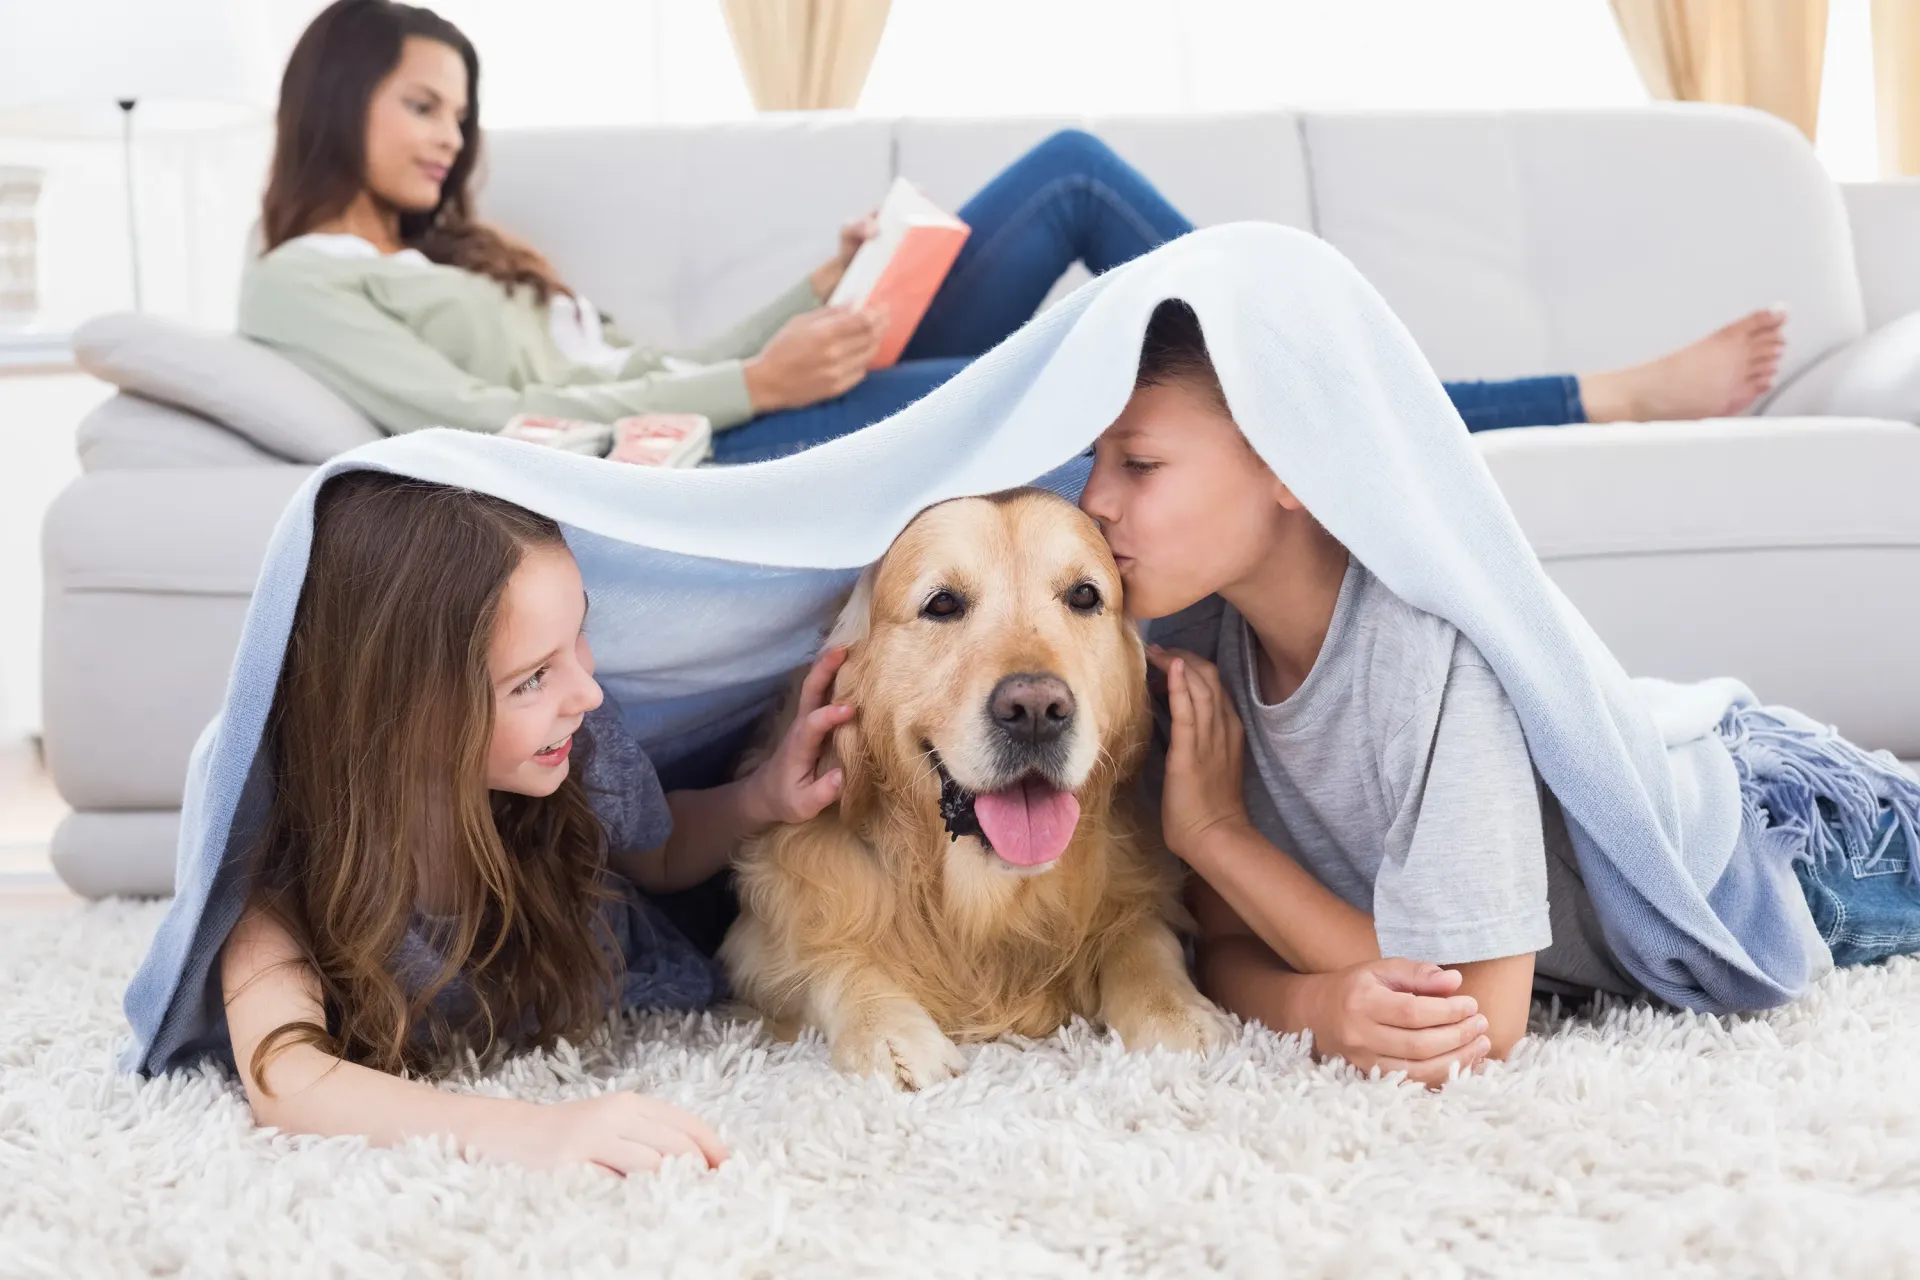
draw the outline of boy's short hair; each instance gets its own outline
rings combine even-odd
[[[1144,336],[1135,385],[1136,389],[1180,382],[1201,390],[1225,413],[1228,407],[1224,393],[1209,356],[1198,317],[1189,304],[1176,298],[1159,303],[1151,317]]]

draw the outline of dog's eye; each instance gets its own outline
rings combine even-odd
[[[1080,613],[1092,613],[1098,610],[1102,603],[1102,596],[1097,586],[1090,582],[1080,582],[1068,592],[1066,599],[1071,608]]]
[[[948,590],[942,589],[933,593],[924,604],[920,614],[924,617],[936,620],[949,620],[960,616],[964,611],[964,603],[959,596]]]

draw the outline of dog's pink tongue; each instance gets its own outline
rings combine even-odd
[[[1000,791],[975,796],[975,816],[995,851],[1006,862],[1026,868],[1052,862],[1063,853],[1074,832],[1081,809],[1073,794],[1053,789],[1035,778]]]

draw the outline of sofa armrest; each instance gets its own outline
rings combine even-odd
[[[175,810],[180,806],[190,745],[220,706],[245,612],[273,530],[290,498],[312,473],[308,467],[279,466],[96,471],[79,477],[60,494],[47,514],[43,537],[46,595],[42,673],[44,733],[49,770],[61,795],[78,810]]]
[[[1545,567],[1632,675],[1687,680],[1729,675],[1745,681],[1765,702],[1787,704],[1834,725],[1867,747],[1889,749],[1902,758],[1920,757],[1920,665],[1911,657],[1920,622],[1920,523],[1920,428],[1900,423],[1825,418],[1728,420],[1542,428],[1482,433],[1474,438]]]
[[[225,427],[286,462],[315,463],[382,437],[384,433],[338,395],[282,355],[234,334],[215,332],[145,314],[119,313],[90,319],[73,334],[76,359],[85,371],[154,402],[175,406]]]
[[[1914,231],[1920,224],[1920,179],[1906,179],[1841,185],[1850,225],[1856,268],[1861,287],[1866,323],[1871,330],[1920,309],[1920,238]]]
[[[285,461],[216,422],[193,413],[124,391],[100,403],[80,421],[76,434],[76,447],[83,471],[176,469],[180,468],[281,466]]]
[[[1920,422],[1920,311],[1914,311],[1875,329],[1820,358],[1771,395],[1758,410],[1762,416],[1788,418],[1825,415],[1853,418],[1881,419],[1911,423]]]

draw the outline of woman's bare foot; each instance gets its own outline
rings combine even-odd
[[[1735,415],[1743,411],[1773,387],[1784,345],[1785,308],[1758,310],[1664,357],[1626,369],[1579,377],[1581,397],[1589,422],[1684,420]]]

